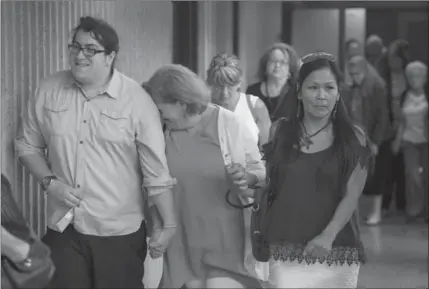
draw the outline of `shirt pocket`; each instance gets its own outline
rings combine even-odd
[[[67,134],[71,132],[70,125],[72,125],[71,112],[70,107],[66,104],[51,103],[47,103],[44,107],[45,116],[44,114],[45,123],[50,135],[55,136],[59,136]]]
[[[131,139],[128,133],[127,127],[129,120],[128,116],[122,113],[117,111],[107,110],[100,111],[100,115],[97,132],[97,137],[102,140],[110,142],[118,143],[127,142]]]

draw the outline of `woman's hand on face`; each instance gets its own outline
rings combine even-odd
[[[233,182],[240,190],[245,190],[248,188],[247,175],[246,169],[240,164],[238,163],[233,163],[229,166],[226,167],[227,171]]]

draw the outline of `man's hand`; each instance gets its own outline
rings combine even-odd
[[[154,231],[150,239],[149,244],[149,252],[152,258],[155,259],[160,257],[164,254],[176,232],[176,228],[170,227],[172,228],[164,228],[161,230],[158,229]]]
[[[49,194],[50,198],[55,198],[59,201],[63,203],[67,206],[71,208],[73,208],[79,206],[81,199],[79,195],[77,190],[71,186],[60,180],[53,180],[52,182],[47,189],[47,193]]]

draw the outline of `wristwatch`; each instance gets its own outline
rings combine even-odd
[[[56,176],[50,175],[52,176],[47,176],[42,179],[41,183],[42,189],[46,191],[51,183],[52,183],[53,180],[58,179]]]

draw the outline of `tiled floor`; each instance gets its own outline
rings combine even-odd
[[[368,259],[368,262],[361,269],[358,288],[428,288],[428,224],[406,224],[403,218],[399,216],[392,216],[386,219],[382,224],[376,227],[361,226],[362,236]]]

